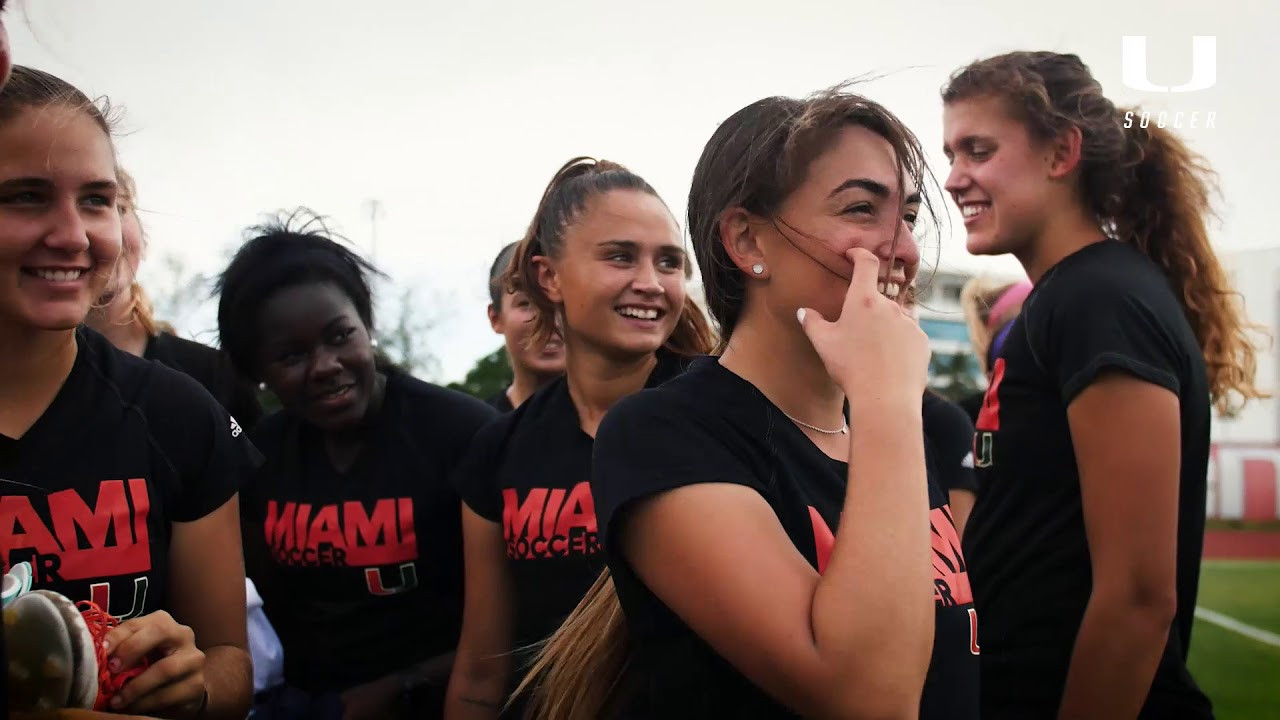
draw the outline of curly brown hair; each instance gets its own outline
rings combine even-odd
[[[1047,142],[1074,126],[1082,135],[1080,189],[1084,203],[1112,238],[1135,245],[1162,268],[1179,297],[1205,357],[1214,407],[1223,415],[1234,414],[1246,400],[1268,396],[1255,388],[1256,351],[1248,332],[1258,329],[1246,321],[1240,301],[1210,243],[1206,220],[1215,215],[1209,198],[1217,192],[1216,177],[1206,161],[1169,130],[1154,125],[1125,127],[1124,116],[1131,108],[1120,108],[1107,98],[1081,58],[1071,54],[1020,51],[979,60],[955,72],[941,92],[944,104],[985,97],[1001,99],[1012,116],[1022,122],[1034,140]]]

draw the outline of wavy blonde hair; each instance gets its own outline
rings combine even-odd
[[[148,336],[156,336],[163,331],[171,331],[171,326],[157,322],[154,316],[154,307],[148,295],[135,277],[130,280],[131,305],[124,315],[143,327]],[[120,215],[132,214],[137,221],[142,232],[142,246],[140,254],[145,252],[146,239],[137,210],[137,188],[135,179],[117,164],[116,172],[120,190],[118,205]]]

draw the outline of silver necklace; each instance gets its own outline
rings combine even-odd
[[[811,430],[824,434],[832,435],[841,434],[848,434],[848,425],[846,420],[842,427],[834,430],[830,429],[826,429],[812,425],[797,419],[782,411],[781,411],[788,419],[797,424]]]

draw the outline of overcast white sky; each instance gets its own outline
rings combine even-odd
[[[499,345],[484,320],[485,276],[495,251],[521,234],[550,173],[573,154],[599,155],[627,164],[648,179],[680,215],[697,154],[717,123],[748,102],[773,94],[801,94],[867,72],[891,73],[863,90],[898,113],[931,149],[942,180],[940,88],[950,71],[974,58],[1013,49],[1047,49],[1079,53],[1114,99],[1159,109],[1216,112],[1216,129],[1184,130],[1184,136],[1220,170],[1226,202],[1215,240],[1222,251],[1277,245],[1271,185],[1280,150],[1271,77],[1280,60],[1274,32],[1280,25],[1280,3],[1270,0],[1077,1],[1042,4],[1018,0],[891,3],[660,0],[620,3],[577,0],[438,2],[375,0],[363,3],[310,0],[113,0],[28,0],[9,12],[15,60],[56,73],[92,95],[106,94],[125,111],[120,149],[124,163],[136,175],[152,247],[149,281],[164,285],[158,258],[177,254],[195,271],[215,273],[244,228],[272,210],[305,204],[330,217],[345,235],[369,250],[368,199],[382,201],[376,261],[401,285],[421,285],[424,301],[438,300],[443,321],[429,337],[447,380],[459,379],[476,359]],[[1217,35],[1217,85],[1189,94],[1141,94],[1120,84],[1121,36],[1149,35],[1149,78],[1173,86],[1190,76],[1190,35]],[[1015,270],[1012,262],[970,258],[963,248],[963,228],[957,221],[942,242],[942,266]],[[209,306],[178,319],[181,331],[213,343]]]

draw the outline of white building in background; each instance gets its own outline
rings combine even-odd
[[[917,279],[917,306],[920,325],[930,339],[932,354],[930,369],[931,386],[940,391],[955,382],[962,382],[976,390],[986,387],[986,379],[974,354],[960,298],[964,285],[976,275],[969,272],[941,269],[936,271],[922,270]]]
[[[1209,479],[1208,513],[1212,517],[1234,520],[1265,521],[1280,519],[1280,400],[1274,397],[1249,402],[1236,418],[1214,418],[1212,431],[1213,445]],[[1224,256],[1223,260],[1235,288],[1241,295],[1245,312],[1251,322],[1261,326],[1268,335],[1259,337],[1256,384],[1263,391],[1275,394],[1280,390],[1280,358],[1275,343],[1280,340],[1280,247],[1239,252]]]
[[[1235,288],[1240,293],[1245,313],[1249,321],[1261,327],[1268,335],[1255,335],[1259,348],[1256,382],[1260,389],[1274,393],[1280,389],[1277,382],[1280,377],[1280,357],[1277,353],[1275,343],[1280,340],[1280,248],[1237,252],[1222,259]],[[1237,418],[1215,418],[1214,440],[1221,442],[1261,442],[1274,444],[1280,442],[1280,404],[1275,397],[1249,402]]]

